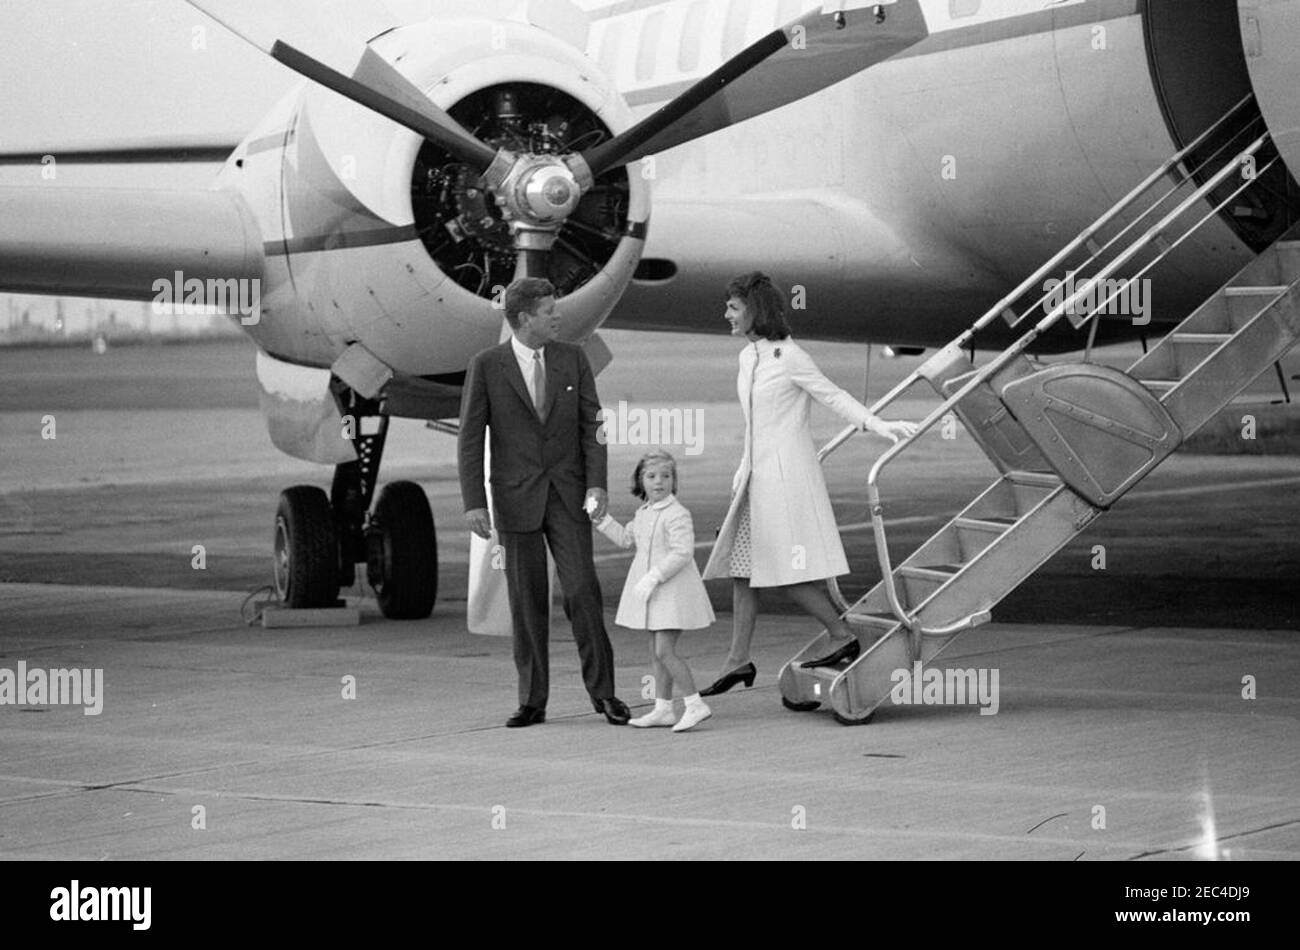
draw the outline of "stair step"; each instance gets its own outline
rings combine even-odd
[[[1219,333],[1192,333],[1175,331],[1169,335],[1169,339],[1174,342],[1195,345],[1208,345],[1219,346],[1233,338],[1233,334]]]
[[[1009,518],[988,517],[980,518],[959,518],[954,521],[956,527],[979,531],[983,531],[1000,535],[1005,533],[1006,529],[1015,523],[1015,519]]]
[[[863,626],[868,626],[884,630],[889,630],[898,625],[899,621],[893,614],[859,613],[850,612],[845,617],[846,622]]]
[[[1166,393],[1170,391],[1182,381],[1180,380],[1165,380],[1139,380],[1142,384],[1153,391],[1158,395]]]
[[[1007,473],[1006,478],[1015,484],[1029,486],[1047,488],[1058,488],[1064,483],[1058,475],[1047,473],[1014,471]]]
[[[949,570],[947,565],[929,566],[905,566],[899,567],[897,573],[901,576],[908,577],[940,583],[944,583],[957,573],[959,568]]]
[[[1232,297],[1254,296],[1269,297],[1279,296],[1290,288],[1285,285],[1263,285],[1259,286],[1227,287],[1224,291],[1225,296]]]
[[[950,576],[959,572],[964,565],[960,563],[933,563],[935,564],[917,565],[913,565],[909,566],[911,570],[923,571],[938,575]]]
[[[809,668],[800,666],[799,671],[802,675],[809,676],[824,682],[829,683],[839,676],[844,670],[844,666],[828,667],[821,667]],[[825,695],[819,695],[819,699],[824,699]]]

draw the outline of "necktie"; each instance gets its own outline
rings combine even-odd
[[[546,394],[545,375],[540,351],[535,351],[533,365],[533,383],[535,406],[538,416],[544,420],[545,416]]]

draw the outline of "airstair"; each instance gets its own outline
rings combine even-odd
[[[1155,172],[948,346],[939,351],[871,408],[879,415],[914,385],[932,385],[944,401],[920,423],[920,432],[884,451],[868,474],[867,489],[882,581],[850,605],[832,580],[830,592],[864,647],[857,660],[829,668],[805,668],[801,663],[830,653],[834,647],[824,630],[781,669],[779,684],[785,706],[800,712],[827,706],[841,724],[865,724],[907,675],[922,671],[960,634],[986,623],[998,603],[1108,509],[1288,352],[1300,337],[1300,225],[1286,232],[1124,373],[1091,361],[1097,321],[1110,304],[1280,160],[1251,121],[1232,131],[1249,97]],[[892,565],[879,486],[882,473],[950,414],[958,417],[999,473],[971,503],[900,564]],[[1039,365],[1027,355],[1034,342],[1064,318],[1091,334],[1082,361]],[[1030,316],[1043,316],[1016,343],[977,370],[968,350],[977,334],[996,320],[1027,325]],[[1066,300],[1045,292],[1024,310],[1015,309],[1083,253],[1087,260],[1068,269],[1077,290]],[[1233,134],[1196,170],[1184,165],[1187,157],[1226,130]],[[823,461],[857,431],[850,427],[821,451]]]

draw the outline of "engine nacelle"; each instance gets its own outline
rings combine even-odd
[[[502,339],[501,292],[513,273],[509,228],[494,201],[478,187],[477,176],[457,168],[421,137],[315,84],[306,84],[286,99],[232,157],[217,184],[244,193],[266,236],[267,265],[260,324],[247,330],[271,357],[303,366],[330,367],[348,347],[359,344],[398,374],[456,380],[473,355]],[[550,33],[544,24],[463,15],[401,27],[374,40],[372,45],[433,100],[491,145],[546,154],[578,150],[632,125],[632,114],[614,87],[582,50],[557,35],[574,22],[568,17]],[[639,262],[649,213],[649,185],[636,170],[619,169],[603,177],[573,215],[553,254],[553,276],[562,296],[563,339],[583,342],[601,325],[626,289]],[[543,3],[532,10],[561,9]]]

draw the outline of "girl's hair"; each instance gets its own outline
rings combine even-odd
[[[734,297],[743,301],[752,317],[751,332],[760,337],[773,341],[785,340],[791,335],[787,319],[785,297],[782,291],[774,285],[770,277],[760,272],[755,271],[734,279],[727,287],[728,299]]]
[[[642,484],[642,477],[645,469],[648,465],[658,463],[666,463],[670,465],[672,470],[672,493],[676,495],[678,488],[678,482],[676,461],[672,455],[662,450],[655,450],[645,454],[638,462],[633,473],[631,494],[642,500],[647,500],[647,495]]]

